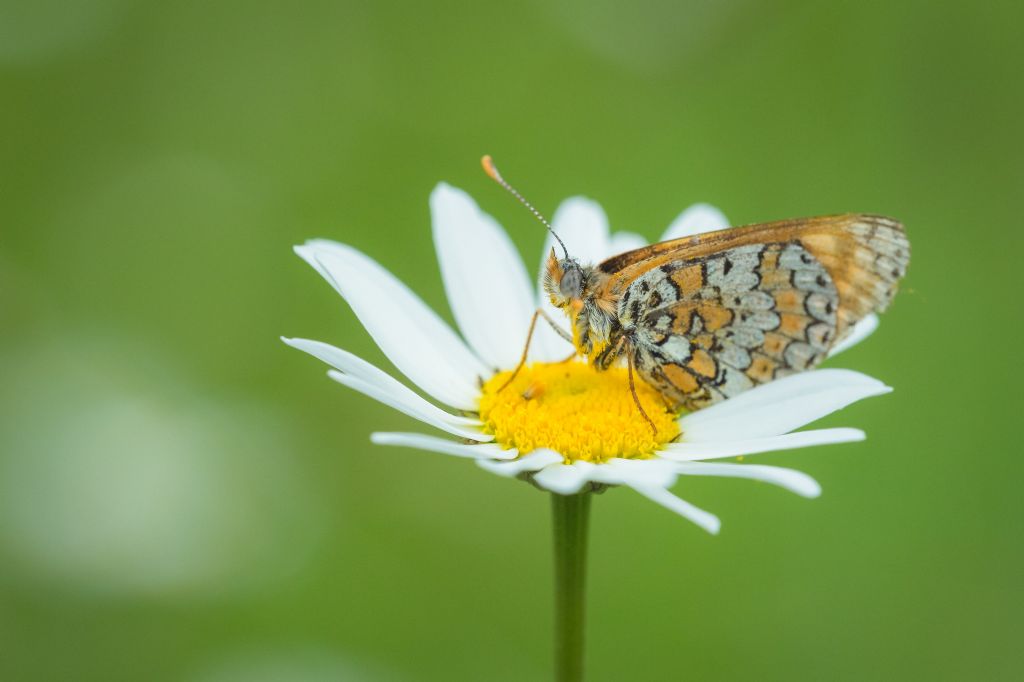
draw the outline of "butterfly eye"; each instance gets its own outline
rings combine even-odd
[[[579,267],[573,263],[566,266],[559,285],[559,289],[562,296],[568,299],[579,298],[582,292],[583,275]]]

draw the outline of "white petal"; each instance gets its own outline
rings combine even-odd
[[[514,367],[520,359],[530,320],[536,306],[533,290],[525,267],[515,247],[505,232],[491,216],[483,212],[466,192],[442,183],[434,189],[430,199],[434,240],[446,293],[454,317],[464,337],[483,360],[495,368]],[[534,355],[539,353],[541,344],[530,344]]]
[[[676,471],[679,466],[675,463],[654,458],[641,460],[635,459],[615,458],[603,463],[595,465],[589,472],[589,480],[596,482],[614,485],[637,485],[667,488],[674,484],[677,478]]]
[[[605,259],[610,252],[608,219],[598,203],[583,197],[573,197],[562,202],[556,211],[552,223],[555,231],[566,245],[569,255],[584,265],[594,265]],[[552,305],[543,288],[543,275],[548,256],[553,246],[558,259],[563,257],[562,250],[552,235],[548,232],[542,253],[538,279],[538,304],[552,319],[561,324],[563,329],[569,331],[569,321],[565,313]],[[572,352],[573,346],[560,337],[545,323],[539,320],[536,332],[538,339],[555,355],[550,359],[560,359]]]
[[[821,492],[820,485],[812,478],[803,472],[775,466],[720,463],[687,462],[676,465],[679,474],[686,475],[730,477],[748,478],[774,484],[789,490],[799,495],[810,498],[819,496]]]
[[[577,492],[588,482],[594,482],[615,485],[669,486],[676,482],[678,463],[659,459],[637,460],[617,458],[598,464],[582,461],[575,462],[570,465],[563,464],[564,457],[551,450],[538,450],[515,462],[491,463],[481,462],[481,466],[502,475],[513,476],[523,471],[541,471],[535,479],[541,486],[558,493],[569,494]]]
[[[609,252],[604,256],[607,258],[640,248],[645,247],[647,243],[643,236],[631,232],[619,231],[611,235],[609,246]]]
[[[478,459],[477,464],[488,471],[504,477],[514,477],[523,472],[540,470],[549,465],[562,462],[564,457],[551,449],[537,449],[518,459],[510,461],[494,461],[486,459]]]
[[[399,396],[378,385],[335,370],[329,370],[328,376],[339,383],[362,393],[374,399],[422,422],[453,435],[481,442],[492,441],[494,436],[483,433],[478,429],[468,426],[461,426],[450,422],[446,419],[439,418],[431,412],[423,409],[419,405],[405,401]]]
[[[729,222],[725,215],[718,209],[710,204],[699,203],[691,206],[682,212],[670,225],[662,236],[660,241],[666,241],[674,239],[696,235],[728,228]]]
[[[294,250],[324,276],[346,300],[377,344],[399,370],[425,391],[446,404],[466,410],[476,410],[478,393],[477,377],[488,377],[492,373],[472,353],[451,329],[407,287],[373,260],[351,247],[324,240],[314,240]]]
[[[373,385],[390,394],[393,400],[404,405],[420,414],[429,415],[436,419],[455,425],[481,427],[481,421],[475,419],[451,414],[428,402],[396,379],[369,363],[348,352],[325,343],[301,338],[290,339],[282,336],[282,341],[319,359],[344,373]]]
[[[805,425],[861,399],[890,392],[892,389],[877,380],[854,371],[841,369],[821,369],[790,376],[765,384],[722,402],[686,415],[679,422],[685,442],[733,441],[783,434]]]
[[[797,432],[781,435],[741,440],[701,442],[692,443],[686,442],[668,444],[659,452],[659,456],[676,461],[696,461],[726,457],[745,456],[769,451],[786,450],[818,445],[862,441],[865,437],[864,432],[858,429],[846,428],[834,428]]]
[[[879,327],[879,318],[877,314],[871,313],[857,322],[847,335],[843,338],[829,351],[828,356],[830,358],[858,344],[872,334]]]
[[[677,497],[667,490],[661,487],[631,486],[637,492],[660,505],[690,520],[710,533],[716,535],[719,531],[721,523],[717,516],[699,508]]]
[[[466,444],[426,435],[413,433],[376,432],[371,434],[371,442],[378,445],[385,445],[405,447],[461,457],[477,459],[497,459],[510,460],[516,458],[517,450],[504,450],[492,443]]]
[[[565,464],[557,463],[548,465],[536,473],[533,480],[542,487],[550,491],[564,495],[574,494],[580,491],[584,484],[591,480],[590,475],[596,465],[585,461],[577,461],[571,464]]]

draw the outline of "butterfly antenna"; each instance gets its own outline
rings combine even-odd
[[[558,242],[561,247],[566,258],[569,257],[567,249],[564,243],[555,232],[551,225],[535,207],[529,202],[513,187],[501,176],[490,155],[484,155],[481,160],[482,166],[487,175],[511,194],[533,214],[539,221],[545,225],[548,230]]]

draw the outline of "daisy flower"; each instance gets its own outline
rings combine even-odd
[[[374,260],[348,245],[315,239],[294,250],[337,290],[393,365],[432,402],[391,375],[348,352],[318,341],[285,337],[284,342],[329,364],[330,378],[410,416],[444,435],[372,433],[375,444],[407,447],[475,460],[480,467],[497,475],[520,478],[563,497],[611,486],[624,486],[716,534],[720,519],[669,492],[679,477],[712,476],[747,478],[773,484],[810,499],[820,494],[819,484],[803,472],[774,466],[714,461],[772,451],[863,440],[864,432],[850,428],[797,430],[858,400],[892,390],[878,380],[847,369],[817,369],[776,380],[709,407],[680,416],[666,410],[656,390],[637,380],[638,399],[657,425],[656,435],[635,407],[625,366],[598,372],[570,355],[574,348],[543,323],[537,324],[526,367],[501,391],[519,361],[531,317],[539,306],[557,321],[564,318],[532,280],[506,232],[463,191],[441,183],[430,196],[434,242],[457,333],[402,282]],[[606,215],[595,202],[577,197],[562,202],[553,219],[554,230],[580,263],[593,263],[646,244],[638,234],[609,231]],[[684,211],[661,236],[666,240],[729,227],[722,212],[700,203]],[[863,340],[878,324],[874,314],[862,320],[832,354]],[[549,253],[554,237],[549,234],[541,259]]]

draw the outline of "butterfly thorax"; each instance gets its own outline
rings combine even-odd
[[[548,260],[544,280],[544,288],[554,306],[563,309],[571,323],[573,342],[578,352],[588,357],[597,368],[606,369],[621,351],[616,345],[623,332],[617,318],[617,300],[608,294],[607,283],[610,277],[591,266],[582,266],[572,258],[558,259],[552,253]]]

